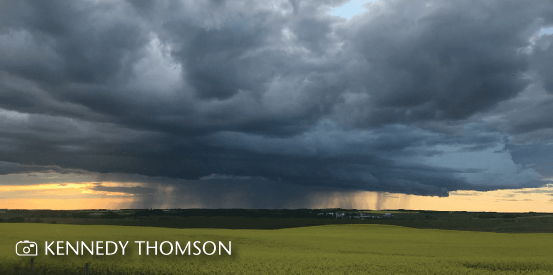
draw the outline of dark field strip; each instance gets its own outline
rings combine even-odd
[[[43,219],[44,224],[54,221],[59,224],[96,225],[146,226],[151,227],[178,228],[209,228],[232,229],[278,229],[339,224],[384,224],[423,229],[439,229],[484,232],[513,233],[553,233],[553,216],[545,215],[538,217],[522,217],[507,219],[503,218],[489,219],[449,217],[445,216],[438,219],[429,220],[413,219],[371,219],[367,220],[345,219],[290,218],[259,218],[237,217],[179,217],[161,218],[157,217],[139,218],[117,219],[85,218],[65,218]]]

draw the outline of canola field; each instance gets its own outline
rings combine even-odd
[[[39,254],[35,259],[34,274],[84,274],[84,263],[90,263],[90,275],[111,274],[522,274],[553,274],[553,234],[544,233],[534,234],[517,234],[417,229],[385,225],[333,225],[271,230],[186,229],[93,225],[17,224],[0,224],[0,274],[30,274],[30,257],[17,257],[14,246],[18,241],[29,240],[37,242],[39,246]],[[168,256],[138,255],[135,244],[130,244],[137,240],[152,241],[213,241],[232,242],[232,255],[174,255]],[[44,256],[44,241],[128,241],[133,250],[128,250],[126,255],[104,256]]]

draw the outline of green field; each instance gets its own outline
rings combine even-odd
[[[520,234],[452,231],[432,229],[417,229],[386,225],[332,225],[272,230],[188,229],[96,225],[64,225],[19,223],[21,224],[0,224],[0,274],[29,274],[29,257],[16,257],[14,247],[18,241],[28,239],[38,243],[41,250],[35,260],[35,274],[83,274],[84,262],[90,262],[91,274],[372,274],[553,274],[553,233]],[[165,241],[232,241],[232,256],[160,256],[138,256],[136,252],[123,256],[44,256],[43,246],[45,240],[84,241],[101,240],[130,241],[129,245],[136,240]]]

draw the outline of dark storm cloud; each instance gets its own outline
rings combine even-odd
[[[122,173],[198,181],[196,191],[206,195],[218,186],[234,186],[235,193],[242,189],[248,199],[283,183],[304,190],[321,188],[377,191],[446,196],[450,190],[479,190],[539,186],[547,168],[517,167],[527,154],[513,151],[517,139],[535,142],[538,148],[553,130],[551,101],[551,35],[538,36],[540,29],[553,24],[553,8],[548,2],[492,1],[437,2],[429,1],[382,1],[370,5],[367,12],[349,21],[326,13],[345,1],[160,1],[153,3],[149,1],[10,1],[0,4],[0,170],[2,174],[41,171],[43,166],[99,173]],[[148,188],[117,191],[147,195]],[[526,100],[527,93],[533,98],[542,91],[543,100]],[[272,184],[267,189],[243,185],[252,179],[250,186]],[[107,192],[117,187],[95,186]],[[482,159],[482,165],[465,160]],[[511,181],[495,177],[502,173]]]
[[[549,178],[553,177],[553,171],[551,167],[553,167],[553,160],[551,157],[553,154],[553,144],[537,144],[517,145],[513,144],[506,147],[511,153],[514,159],[516,159],[519,164],[531,167],[541,174],[545,177]]]
[[[156,189],[152,188],[138,186],[130,187],[115,187],[103,186],[102,183],[98,183],[93,187],[91,188],[92,190],[97,191],[111,192],[122,193],[137,195],[150,194],[155,193]]]
[[[351,195],[355,194],[355,190],[324,186],[308,186],[288,183],[283,181],[272,181],[261,178],[253,177],[246,179],[228,175],[210,175],[208,180],[190,180],[146,177],[137,175],[121,174],[103,174],[98,177],[104,180],[132,183],[139,183],[143,186],[125,187],[110,187],[102,186],[94,189],[110,196],[114,193],[119,193],[123,192],[127,195],[132,194],[133,202],[131,208],[255,208],[259,209],[308,208],[318,205],[325,207],[326,203],[332,202],[337,197],[341,198],[338,204],[329,207],[353,208],[360,206],[351,200]],[[385,199],[386,194],[383,193],[381,201]]]
[[[553,50],[551,49],[553,46],[553,35],[546,35],[548,36],[543,36],[537,39],[536,44],[533,49],[533,56],[532,54],[534,68],[537,71],[543,86],[548,93],[553,93],[553,69],[551,65],[550,65],[553,61]],[[549,18],[549,20],[553,20],[553,19]]]
[[[20,165],[16,163],[5,162],[3,161],[1,162],[0,163],[0,173],[1,175],[8,174],[12,173],[17,172],[20,170]]]
[[[518,50],[527,46],[529,37],[535,33],[541,24],[552,24],[550,7],[511,1],[492,2],[488,5],[470,1],[454,4],[447,2],[392,1],[384,8],[378,8],[375,4],[365,17],[357,17],[342,28],[347,38],[346,46],[356,57],[353,75],[362,84],[360,93],[368,95],[356,104],[368,105],[373,108],[365,108],[365,114],[353,122],[360,125],[377,125],[398,122],[410,122],[424,120],[464,119],[476,113],[488,110],[501,101],[513,97],[528,84],[528,80],[522,79],[520,75],[528,70],[529,58]],[[549,16],[549,20],[537,22],[536,17]]]

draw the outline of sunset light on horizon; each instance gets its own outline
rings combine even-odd
[[[359,191],[314,192],[301,201],[292,201],[287,205],[281,205],[277,207],[270,205],[254,205],[249,208],[333,208],[368,210],[395,210],[399,209],[414,210],[448,211],[491,212],[551,212],[553,201],[553,184],[548,184],[544,187],[536,188],[508,189],[491,191],[462,190],[449,192],[448,197],[410,195],[398,193]],[[65,182],[61,183],[53,183],[26,185],[0,185],[0,209],[71,210],[102,209],[161,208],[169,209],[174,208],[211,208],[210,204],[204,205],[197,202],[186,202],[173,200],[177,203],[167,204],[153,202],[149,205],[143,205],[143,194],[125,193],[126,188],[139,189],[148,189],[151,184],[134,182]],[[174,190],[168,186],[158,185],[159,190],[154,191],[147,196],[155,195],[163,198],[173,196],[166,190]],[[229,204],[217,205],[221,208],[236,208],[231,200]],[[116,188],[108,191],[102,191],[102,188]]]

